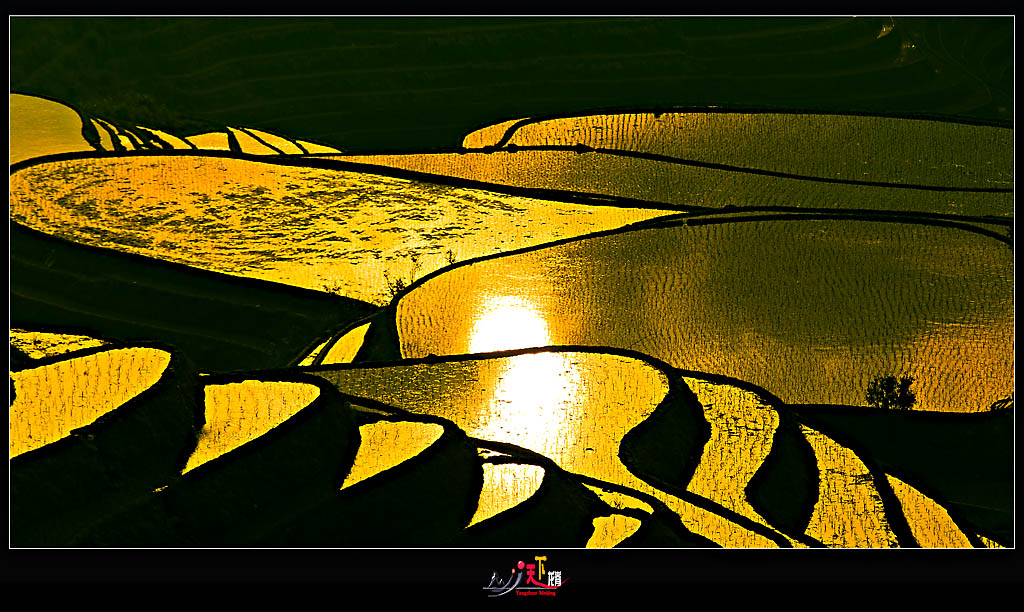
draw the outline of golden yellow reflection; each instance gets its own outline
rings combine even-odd
[[[529,302],[523,298],[512,296],[495,295],[486,297],[469,333],[469,353],[478,353],[522,348],[541,347],[551,344],[545,320]]]
[[[472,526],[516,506],[531,497],[540,487],[543,481],[545,472],[541,466],[515,463],[501,463],[497,464],[484,462],[483,467],[483,483],[476,510],[467,526]]]
[[[984,546],[988,548],[1005,548],[1005,547],[994,541],[990,539],[983,536],[978,536]]]
[[[451,420],[471,437],[513,444],[545,455],[565,469],[604,480],[601,475],[627,473],[618,456],[618,446],[622,436],[652,413],[667,391],[667,380],[661,372],[636,359],[612,355],[573,352],[555,353],[542,352],[505,357],[376,368],[357,368],[314,372],[350,394],[375,400],[412,412],[432,414]],[[507,381],[539,387],[541,392],[514,389]],[[560,379],[567,374],[573,382],[572,392],[563,392]],[[559,368],[551,370],[552,360],[557,360]],[[543,377],[540,382],[531,379],[535,376]]]
[[[540,352],[503,357],[398,366],[314,371],[345,393],[372,399],[410,412],[430,414],[451,420],[471,437],[516,445],[542,454],[567,471],[622,486],[654,496],[675,511],[686,528],[724,546],[747,547],[776,547],[774,542],[727,519],[657,489],[632,474],[621,461],[618,454],[622,437],[651,414],[668,392],[668,380],[661,371],[637,359],[617,355],[583,352]]]
[[[971,548],[972,546],[968,538],[953,521],[943,507],[910,485],[891,475],[887,475],[887,479],[900,503],[903,513],[918,544],[923,548]]]
[[[469,133],[464,138],[462,142],[463,148],[470,149],[489,147],[497,144],[504,136],[512,125],[522,120],[520,119],[513,119],[499,123],[489,125]]]
[[[801,425],[801,431],[810,444],[816,456],[819,474],[819,498],[814,507],[806,534],[830,547],[846,547],[887,548],[898,547],[898,542],[886,519],[882,501],[875,487],[873,479],[867,468],[857,455],[821,433]]]
[[[64,438],[74,430],[86,426],[147,390],[159,380],[170,362],[170,353],[147,347],[110,350],[34,368],[11,373],[15,398],[10,407],[10,457],[14,457]]]
[[[508,144],[520,146],[551,145],[571,146],[580,144],[592,147],[645,152],[747,168],[755,168],[803,175],[861,180],[892,180],[896,182],[990,186],[999,182],[1013,183],[1013,129],[901,118],[825,114],[692,112],[688,113],[666,113],[602,114],[545,120],[520,126],[512,135]],[[923,142],[944,143],[935,147],[921,147]],[[853,140],[857,147],[846,146]]]
[[[340,149],[324,145],[309,142],[302,140],[296,140],[295,142],[309,153],[312,154],[320,154],[341,153]]]
[[[351,330],[339,339],[329,350],[322,363],[325,365],[330,364],[339,364],[352,362],[364,342],[365,338],[371,323],[366,323]]]
[[[245,130],[278,149],[285,154],[303,154],[304,152],[299,146],[292,141],[280,136],[268,133],[263,131],[249,128]]]
[[[1014,390],[1013,339],[1015,335],[1014,313],[1009,307],[1007,311],[985,320],[975,315],[970,317],[970,323],[930,321],[927,330],[914,340],[904,352],[907,371],[932,374],[937,363],[942,365],[942,375],[917,375],[912,388],[918,400],[913,410],[964,412],[985,412],[997,400],[1011,395]],[[991,302],[1002,291],[988,291],[986,298]]]
[[[916,410],[981,411],[1013,390],[1013,252],[992,239],[962,230],[913,224],[842,220],[787,220],[650,228],[584,239],[447,270],[405,294],[397,305],[396,323],[403,357],[465,354],[497,294],[525,320],[541,319],[552,345],[606,346],[640,351],[680,368],[730,376],[754,383],[788,402],[862,405],[871,378],[883,373],[905,373],[915,377]],[[524,347],[517,334],[496,328],[487,344],[494,350]]]
[[[500,373],[491,398],[495,408],[481,420],[475,436],[486,440],[507,439],[513,443],[548,455],[567,445],[565,437],[573,435],[573,429],[564,418],[572,409],[551,410],[550,406],[570,406],[580,392],[581,372],[563,354],[551,352],[522,355],[508,362],[508,368]],[[475,353],[514,348],[542,347],[551,343],[545,322],[526,300],[504,296],[493,296],[486,299],[469,338],[470,352]]]
[[[458,261],[614,227],[664,214],[660,211],[581,205],[509,196],[476,189],[443,186],[362,173],[278,165],[238,159],[186,156],[104,158],[40,164],[15,173],[11,178],[11,218],[34,229],[69,240],[180,263],[217,272],[278,282],[382,304],[389,302],[399,281],[404,284]]]
[[[91,123],[98,134],[100,139],[100,149],[108,151],[114,151],[115,149],[110,133],[101,123],[92,118]]]
[[[135,149],[135,144],[124,132],[112,124],[102,119],[95,119],[115,138],[116,138],[118,143],[124,150],[131,151]]]
[[[507,368],[499,373],[492,392],[491,409],[481,417],[472,435],[485,440],[501,440],[548,455],[565,453],[566,449],[578,446],[577,429],[572,422],[572,416],[581,410],[577,401],[583,376],[576,362],[557,353],[539,353],[521,356],[509,362]]]
[[[760,174],[620,156],[601,152],[549,151],[521,149],[516,151],[448,153],[359,155],[320,155],[327,159],[377,165],[441,176],[461,178],[520,188],[541,188],[653,201],[669,206],[714,208],[764,206],[896,210],[1011,217],[1013,210],[1012,193],[983,193],[961,192],[952,197],[943,192],[782,178]],[[1012,183],[992,180],[979,186],[1012,188]]]
[[[187,472],[259,437],[290,418],[317,398],[320,392],[317,386],[304,383],[252,380],[204,387],[206,423],[202,429],[195,449],[189,458],[183,473]]]
[[[199,149],[208,150],[230,150],[229,138],[227,132],[212,132],[186,137],[187,141]]]
[[[184,150],[193,148],[187,141],[167,132],[157,129],[140,126],[136,126],[136,128],[150,133],[154,135],[173,149],[180,149]]]
[[[312,365],[314,361],[320,353],[326,346],[330,342],[330,338],[329,338],[321,343],[315,348],[304,358],[296,365],[301,366],[307,366]]]
[[[60,103],[37,97],[11,93],[10,98],[10,164],[41,156],[69,152],[94,151],[93,147],[82,135],[83,122],[78,112]]]
[[[372,477],[416,456],[440,439],[444,431],[443,427],[437,424],[399,421],[379,421],[358,427],[361,440],[354,462],[341,486],[342,490]]]
[[[779,423],[778,413],[764,402],[754,393],[730,385],[713,383],[696,378],[684,377],[684,381],[697,397],[703,408],[705,419],[711,426],[711,432],[696,470],[686,490],[712,500],[731,510],[766,526],[771,525],[753,509],[747,500],[746,487],[770,452],[774,435]]]
[[[642,523],[639,519],[629,516],[616,514],[614,515],[593,518],[594,532],[586,544],[585,548],[612,548],[633,534],[641,527]]]
[[[239,145],[239,147],[243,153],[258,155],[276,155],[280,154],[279,152],[261,142],[249,134],[239,129],[229,127],[228,129],[235,138]]]
[[[108,345],[107,341],[81,335],[42,332],[13,328],[10,331],[10,344],[20,350],[31,358],[38,359],[71,352],[82,349]]]

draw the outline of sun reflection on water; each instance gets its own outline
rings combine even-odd
[[[550,344],[550,336],[547,323],[536,307],[521,296],[492,295],[485,298],[479,308],[469,336],[469,353],[478,353],[523,348],[540,347]]]
[[[563,456],[576,452],[576,422],[586,394],[581,388],[582,378],[578,365],[560,353],[538,353],[522,355],[506,363],[497,374],[488,406],[480,416],[478,427],[468,435],[489,440],[500,440],[521,446],[549,456]],[[495,295],[485,298],[469,337],[469,352],[474,353],[521,348],[541,347],[551,344],[547,322],[534,306],[521,297]]]

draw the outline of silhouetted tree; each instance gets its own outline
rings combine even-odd
[[[904,376],[899,379],[893,376],[877,376],[869,383],[866,394],[866,399],[869,405],[885,409],[900,409],[909,410],[916,402],[916,395],[909,389],[915,378],[908,376]]]

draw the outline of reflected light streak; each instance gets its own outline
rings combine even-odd
[[[621,431],[594,404],[593,390],[580,364],[565,353],[521,354],[506,361],[489,388],[493,390],[473,424],[459,423],[470,437],[514,444],[551,458],[564,469],[606,479],[654,495],[680,516],[686,526],[724,546],[745,547],[776,547],[773,542],[726,519],[659,490],[638,479],[616,458],[611,462],[594,463],[592,456],[615,452],[623,434],[636,424],[618,423]],[[470,352],[509,350],[550,345],[549,325],[537,307],[522,296],[491,295],[486,297],[477,312],[468,340]],[[639,525],[621,525],[614,521],[596,521],[595,528],[599,533],[587,547],[609,547],[621,541],[611,535],[613,531],[624,539]],[[587,453],[595,448],[601,452]]]
[[[551,342],[547,322],[534,306],[520,296],[503,296],[499,295],[486,297],[480,308],[469,337],[469,353],[476,353],[546,346]]]
[[[550,457],[562,457],[578,452],[576,442],[579,434],[574,424],[579,420],[577,416],[584,408],[586,393],[581,389],[582,375],[578,367],[564,356],[556,353],[523,354],[507,364],[498,374],[488,406],[480,418],[479,428],[467,432],[470,436],[488,440],[500,440],[530,449]],[[522,297],[493,296],[486,299],[469,337],[469,349],[471,353],[546,346],[550,344],[547,322],[534,307]]]

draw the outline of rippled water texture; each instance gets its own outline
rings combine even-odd
[[[677,513],[685,527],[725,547],[775,547],[776,543],[720,515],[655,488],[634,475],[619,459],[619,446],[624,435],[650,416],[668,392],[668,378],[661,371],[636,359],[600,353],[562,352],[542,352],[517,355],[435,363],[358,368],[310,369],[348,394],[373,399],[406,411],[448,418],[472,438],[511,444],[541,454],[569,472],[624,486],[656,497]]]
[[[687,113],[595,115],[528,122],[515,129],[497,150],[471,150],[498,145],[493,133],[512,126],[507,122],[467,136],[468,152],[411,154],[339,155],[326,157],[523,187],[540,187],[656,201],[681,206],[723,207],[772,206],[851,209],[882,209],[941,213],[1008,216],[1013,210],[1012,194],[893,188],[885,184],[968,189],[1012,189],[1013,135],[1012,129],[931,121],[862,116],[783,113],[694,112]]]
[[[73,241],[171,261],[227,274],[268,280],[379,303],[390,300],[389,287],[400,281],[406,283],[456,261],[615,227],[661,215],[666,211],[589,206],[509,196],[476,189],[449,187],[375,175],[202,156],[162,156],[72,160],[41,164],[15,173],[11,180],[11,218],[34,229]]]
[[[549,457],[568,470],[600,477],[625,469],[618,460],[617,451],[621,437],[650,414],[667,393],[667,381],[661,372],[634,359],[602,354],[545,352],[497,358],[375,368],[337,369],[314,371],[346,393],[372,399],[415,413],[428,413],[453,421],[471,437],[517,445]]]
[[[1013,390],[1012,253],[1003,243],[967,231],[923,225],[861,221],[779,220],[658,228],[582,240],[460,267],[427,281],[399,301],[397,320],[403,356],[412,357],[531,347],[539,344],[608,346],[637,350],[682,368],[731,376],[758,384],[788,402],[863,405],[866,386],[872,377],[900,372],[916,377],[917,409],[962,412],[981,411]]]

